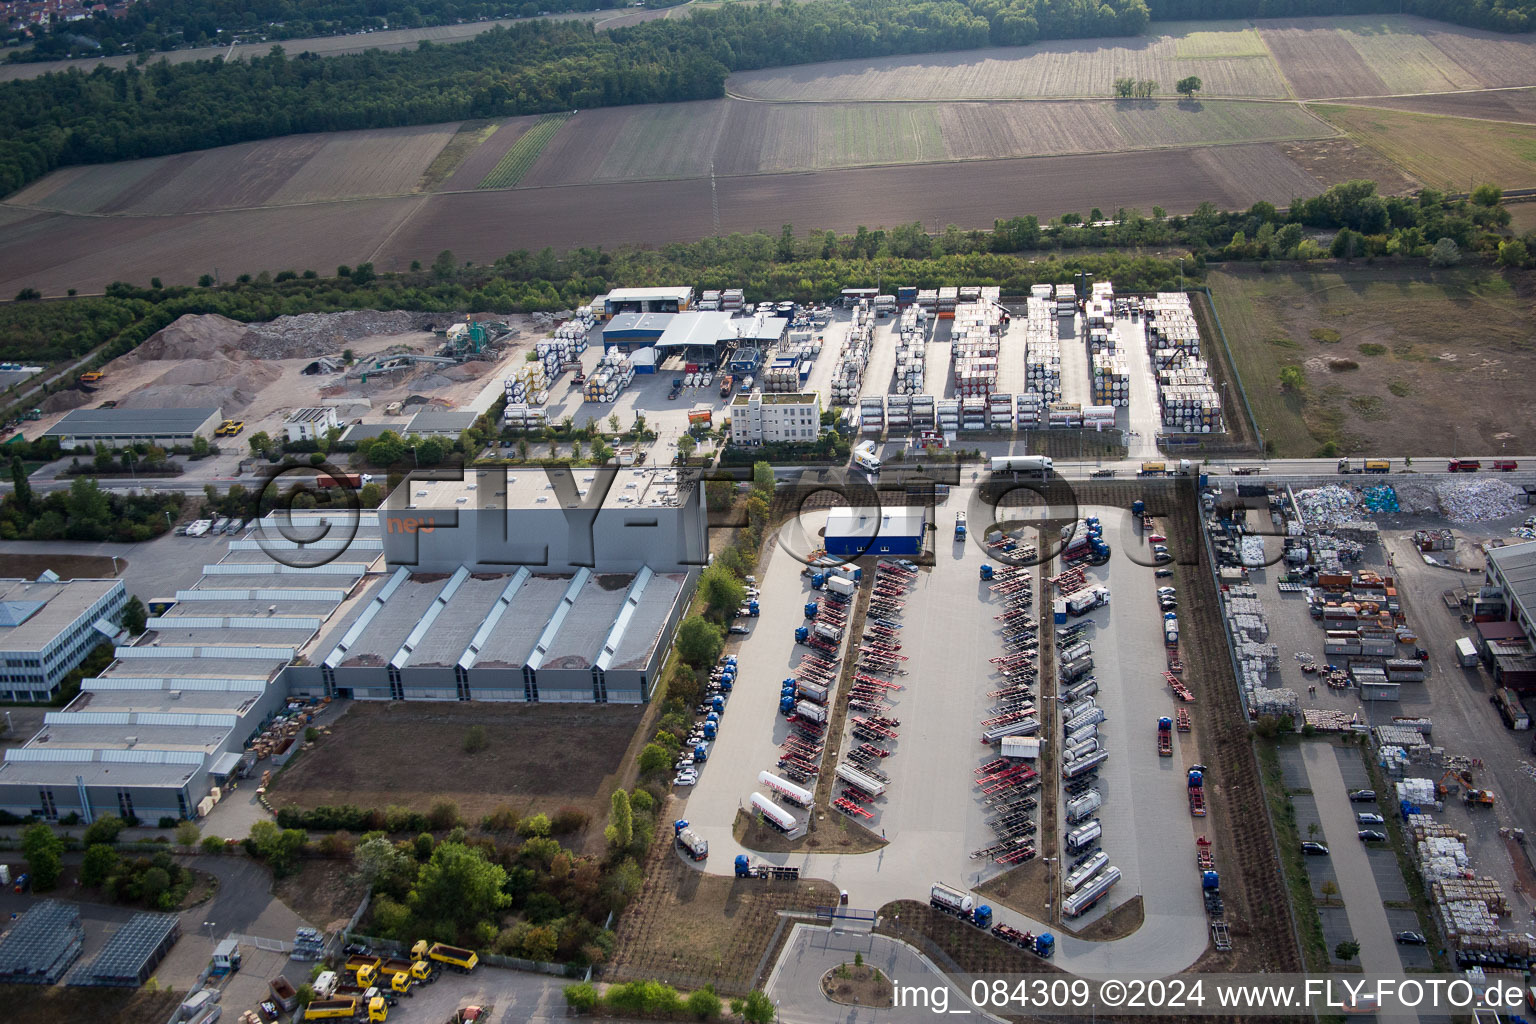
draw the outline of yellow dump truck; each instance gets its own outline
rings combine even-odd
[[[304,1012],[303,1020],[341,1020],[364,1019],[370,1022],[383,1022],[387,1020],[388,1009],[384,998],[380,995],[365,999],[355,996],[345,996],[311,1002]]]
[[[478,956],[474,951],[439,943],[428,944],[425,940],[420,940],[412,947],[411,955],[413,960],[430,960],[445,964],[449,969],[464,973],[472,971],[478,964]]]

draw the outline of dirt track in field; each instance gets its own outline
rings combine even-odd
[[[1536,89],[1523,89],[1402,97],[1379,98],[1362,101],[1365,105],[1431,114],[1479,119],[1500,120],[1536,124]]]

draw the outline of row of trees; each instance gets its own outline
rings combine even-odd
[[[1536,0],[1149,0],[1152,17],[1158,20],[1244,18],[1285,18],[1355,14],[1412,14],[1458,24],[1504,32],[1524,32],[1536,28]]]
[[[13,491],[0,498],[0,540],[51,540],[140,542],[166,533],[180,513],[184,497],[175,493],[120,494],[103,491],[94,479],[79,477],[72,480],[68,489],[40,495],[32,491],[20,458],[12,458]]]

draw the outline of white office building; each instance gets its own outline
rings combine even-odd
[[[731,429],[735,442],[749,444],[782,442],[810,444],[820,435],[821,399],[818,393],[765,393],[755,390],[749,394],[736,396],[731,405]]]

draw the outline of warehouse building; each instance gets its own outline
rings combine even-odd
[[[1536,541],[1489,548],[1486,553],[1485,583],[1481,597],[1503,597],[1504,613],[1502,618],[1518,623],[1525,636],[1536,635]]]
[[[824,541],[828,555],[851,560],[866,554],[916,557],[922,553],[928,524],[927,509],[920,506],[905,506],[886,508],[858,508],[839,506],[829,511]]]
[[[622,313],[610,320],[601,330],[602,343],[605,351],[614,350],[627,354],[655,345],[678,314],[670,313]]]
[[[446,577],[397,569],[383,586],[312,645],[314,667],[290,667],[290,686],[298,692],[328,693],[365,700],[472,700],[529,702],[642,703],[649,699],[674,629],[686,608],[692,582],[688,573],[596,573],[584,567],[570,576],[536,574],[526,566],[505,574],[472,573],[462,567]]]
[[[415,436],[423,438],[436,437],[455,440],[466,430],[472,427],[478,415],[471,411],[460,411],[431,408],[425,408],[414,416],[402,433],[403,437]]]
[[[625,288],[611,290],[602,300],[606,317],[611,318],[623,313],[677,313],[689,310],[693,301],[693,288],[686,286],[671,287]]]
[[[734,442],[740,444],[754,444],[782,442],[807,444],[814,442],[820,433],[821,402],[819,393],[769,393],[755,390],[748,394],[735,396],[731,403],[731,431]]]
[[[477,469],[457,480],[434,480],[412,475],[392,492],[380,509],[384,530],[382,547],[390,567],[406,567],[415,572],[451,574],[463,566],[471,572],[508,573],[522,567],[564,576],[585,568],[611,573],[638,573],[643,567],[661,573],[686,572],[707,562],[707,520],[698,486],[669,469],[620,469],[612,466],[587,469],[504,467]]]
[[[354,526],[335,513],[297,511],[292,534],[319,536],[321,524],[331,524],[330,533],[310,546],[280,539],[274,527],[264,527],[273,540],[231,539],[223,561],[205,566],[197,587],[151,601],[157,612],[135,644],[116,647],[116,659],[99,677],[83,681],[80,694],[62,710],[46,714],[42,729],[25,745],[7,750],[0,764],[0,809],[51,820],[77,812],[86,823],[106,812],[153,823],[162,817],[191,818],[211,807],[210,793],[236,774],[244,747],[267,727],[288,701],[284,672],[337,611],[379,577],[383,551],[375,513],[364,513]],[[284,565],[260,549],[260,543],[283,550]]]
[[[72,411],[40,436],[57,438],[62,448],[92,447],[99,443],[115,448],[141,443],[167,447],[190,445],[198,435],[209,439],[222,421],[221,408],[139,408],[81,409]]]
[[[737,318],[731,322],[740,346],[769,350],[779,345],[785,338],[789,329],[790,321],[786,318],[760,314],[745,318]]]
[[[737,345],[738,337],[731,312],[684,312],[674,317],[655,344],[658,360],[678,355],[684,363],[697,364],[712,368],[723,365],[729,352]]]
[[[23,702],[52,700],[63,679],[101,643],[110,641],[118,634],[122,611],[128,599],[122,580],[80,579],[61,582],[51,571],[34,581],[15,579],[0,580],[0,700]]]
[[[295,410],[285,422],[286,438],[291,442],[310,440],[317,440],[324,437],[329,430],[340,427],[335,407],[310,407]]]

